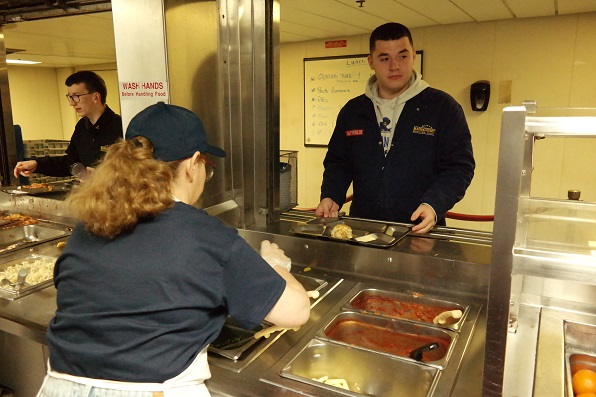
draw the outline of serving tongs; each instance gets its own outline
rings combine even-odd
[[[440,347],[439,343],[435,342],[434,342],[427,344],[420,347],[411,351],[409,355],[409,357],[417,361],[422,361],[423,357],[423,353],[431,351],[436,349]]]

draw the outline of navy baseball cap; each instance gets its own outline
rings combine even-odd
[[[175,105],[171,105],[159,102],[146,108],[133,117],[127,128],[125,139],[129,140],[137,136],[142,136],[150,140],[154,147],[154,156],[157,160],[166,161],[174,161],[191,157],[197,151],[204,153],[209,153],[219,157],[225,157],[226,153],[223,149],[209,144],[204,126],[198,116],[190,110]]]

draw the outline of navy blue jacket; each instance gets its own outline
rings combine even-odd
[[[473,177],[475,165],[471,141],[471,135],[461,106],[449,95],[437,89],[427,88],[407,101],[399,118],[388,156],[384,155],[381,137],[372,101],[363,94],[349,101],[340,111],[324,162],[325,169],[321,191],[321,199],[329,197],[342,207],[349,184],[353,183],[353,199],[350,212],[350,216],[373,219],[409,223],[411,215],[421,203],[429,203],[436,212],[439,224],[444,224],[444,215],[462,198]]]

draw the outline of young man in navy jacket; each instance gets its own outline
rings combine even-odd
[[[444,214],[461,200],[473,177],[475,165],[469,129],[461,106],[447,93],[430,87],[413,68],[416,55],[410,31],[402,24],[388,23],[375,28],[370,37],[369,67],[376,73],[369,79],[364,94],[350,100],[340,111],[324,162],[325,168],[321,190],[321,201],[316,210],[316,216],[335,217],[345,201],[348,188],[353,183],[353,198],[349,215],[355,217],[415,224],[411,231],[426,234],[436,223],[444,225]]]

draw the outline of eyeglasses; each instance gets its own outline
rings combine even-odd
[[[71,101],[75,103],[79,103],[80,102],[80,98],[81,96],[90,95],[94,93],[95,92],[90,92],[92,93],[78,94],[74,94],[72,95],[66,94],[67,101],[70,103]]]
[[[205,181],[206,182],[208,181],[213,177],[216,166],[213,162],[208,159],[208,158],[201,154],[200,159],[204,161],[205,165],[206,176]]]

